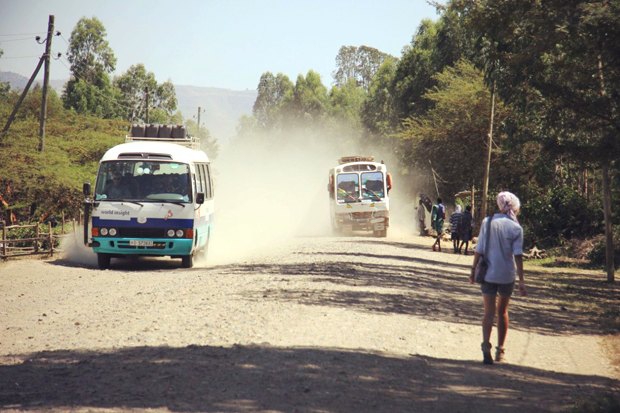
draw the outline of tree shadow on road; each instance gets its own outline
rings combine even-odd
[[[106,351],[82,351],[60,350],[15,356],[10,365],[5,359],[0,367],[0,409],[18,409],[28,411],[68,410],[101,408],[107,411],[125,411],[131,409],[158,409],[183,412],[198,411],[218,411],[237,412],[258,411],[419,412],[446,412],[469,411],[485,412],[564,411],[572,405],[574,398],[613,393],[620,391],[620,382],[605,377],[565,374],[507,364],[485,366],[478,362],[450,360],[414,355],[406,359],[337,349],[305,348],[278,348],[267,346],[235,346],[231,348],[192,345],[180,348],[160,347],[140,347]]]
[[[284,287],[272,290],[251,292],[258,299],[266,299],[296,301],[305,305],[326,305],[354,309],[361,311],[393,313],[420,316],[426,319],[479,325],[481,316],[481,300],[479,286],[470,284],[468,279],[470,264],[449,262],[442,259],[442,254],[437,254],[431,258],[399,253],[347,252],[322,251],[309,253],[298,252],[299,262],[276,264],[237,264],[212,267],[210,271],[227,274],[265,274],[302,277],[308,278],[308,286],[296,289]],[[618,331],[605,331],[601,325],[601,313],[617,304],[618,286],[603,284],[586,276],[528,269],[527,273],[528,297],[520,297],[516,292],[511,302],[511,328],[546,334],[598,334]],[[325,281],[349,288],[327,289],[319,287]],[[395,247],[415,250],[405,243],[390,243]]]

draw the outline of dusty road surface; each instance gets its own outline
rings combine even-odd
[[[617,306],[618,289],[601,282],[603,275],[575,274],[568,270],[526,269],[530,296],[513,300],[506,362],[485,367],[481,362],[479,320],[482,306],[477,287],[466,282],[472,257],[430,252],[430,238],[389,236],[386,240],[363,237],[302,237],[256,256],[189,269],[178,269],[180,262],[163,259],[112,262],[112,269],[100,272],[88,259],[82,263],[66,258],[15,260],[0,264],[0,410],[19,411],[279,412],[557,412],[569,410],[577,399],[620,392],[620,377],[609,348],[619,336],[603,335],[590,302],[598,299]]]

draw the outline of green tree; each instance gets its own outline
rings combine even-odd
[[[446,67],[444,71],[435,75],[433,80],[438,84],[426,92],[423,97],[433,103],[432,108],[422,115],[411,116],[404,120],[402,130],[397,136],[408,141],[409,145],[404,154],[407,164],[419,170],[428,170],[432,167],[440,178],[438,184],[440,194],[446,194],[445,199],[482,181],[483,163],[477,160],[483,159],[486,152],[485,143],[490,101],[490,93],[484,82],[483,74],[468,61],[462,59],[453,67]],[[506,111],[501,103],[496,107],[497,117],[500,121],[505,117]]]
[[[276,126],[281,120],[281,115],[280,111],[285,101],[290,101],[293,94],[293,84],[286,75],[279,73],[275,76],[270,72],[264,72],[261,76],[257,90],[258,94],[253,107],[253,114],[261,128],[271,128]]]
[[[371,135],[382,136],[388,136],[396,129],[399,123],[399,117],[396,115],[393,91],[391,86],[394,80],[397,64],[397,60],[393,58],[387,58],[378,70],[371,82],[368,94],[361,109],[361,118],[365,128],[369,131]]]
[[[286,103],[285,108],[291,115],[289,121],[295,122],[299,125],[303,125],[308,126],[312,124],[323,120],[328,110],[329,100],[326,88],[321,81],[320,75],[317,72],[310,70],[304,78],[303,74],[298,76],[293,91],[292,100]]]
[[[115,69],[116,59],[106,39],[106,32],[104,26],[97,18],[80,18],[69,39],[69,49],[67,58],[71,64],[70,68],[72,76],[66,85],[63,95],[63,101],[66,108],[73,108],[79,113],[91,113],[106,118],[116,116],[119,110],[116,100],[117,94],[111,84],[109,75]]]
[[[352,46],[342,46],[339,50],[336,60],[336,69],[333,73],[336,86],[342,87],[346,85],[349,81],[354,80],[358,86],[361,86],[364,90],[368,91],[371,82],[375,74],[384,61],[391,56],[376,49],[368,46],[362,46],[358,47]]]
[[[355,79],[351,78],[347,83],[342,86],[333,86],[329,93],[329,104],[327,121],[325,126],[329,129],[332,135],[342,142],[349,142],[350,145],[358,142],[362,135],[362,131],[361,110],[367,95],[364,89],[359,85]]]
[[[172,119],[177,106],[176,93],[173,85],[170,80],[158,85],[155,76],[152,72],[148,72],[143,64],[137,64],[131,66],[126,72],[114,79],[114,84],[120,93],[120,101],[124,110],[123,117],[132,122],[146,122],[147,100],[147,93],[148,97],[149,122],[160,123],[169,123]]]
[[[606,239],[607,277],[610,282],[614,280],[611,172],[618,170],[617,160],[620,156],[618,105],[620,98],[620,45],[616,39],[620,38],[620,5],[613,1],[575,0],[567,1],[555,0],[544,2],[510,0],[490,1],[459,0],[453,2],[452,7],[463,15],[466,22],[487,49],[486,54],[498,65],[493,74],[501,95],[518,109],[521,117],[519,124],[528,126],[518,132],[542,143],[542,147],[555,155],[598,164],[601,174]]]

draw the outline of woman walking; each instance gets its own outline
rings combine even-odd
[[[526,289],[524,280],[522,256],[523,252],[523,230],[517,219],[520,208],[520,201],[515,195],[509,192],[501,192],[497,197],[499,212],[490,217],[484,218],[475,251],[473,264],[470,276],[470,283],[474,283],[475,269],[486,248],[487,254],[484,258],[488,264],[485,280],[481,285],[481,290],[483,295],[484,313],[482,324],[483,341],[481,345],[484,364],[493,364],[491,353],[492,346],[490,339],[496,313],[498,318],[497,327],[497,344],[495,356],[495,361],[501,361],[505,353],[504,345],[509,325],[508,307],[510,299],[514,289],[516,276],[519,280],[519,291],[522,296],[526,296]],[[485,235],[487,230],[490,230],[489,236]],[[491,218],[490,227],[486,224]],[[489,246],[485,245],[487,238]]]

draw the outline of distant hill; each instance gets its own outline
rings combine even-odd
[[[239,118],[244,115],[251,115],[257,92],[253,90],[238,91],[211,87],[199,87],[187,85],[175,85],[178,104],[178,108],[186,119],[195,119],[199,107],[204,110],[201,115],[201,123],[208,128],[212,136],[222,143],[228,142],[235,134]],[[29,78],[12,72],[0,72],[0,82],[8,82],[14,90],[23,90]],[[60,94],[67,80],[52,79],[49,84]]]
[[[243,115],[251,115],[253,106],[258,93],[254,90],[237,91],[210,87],[200,87],[184,85],[175,85],[176,94],[178,102],[178,108],[185,118],[193,118],[197,116],[198,106],[205,111],[201,113],[201,123],[207,126],[212,135],[221,142],[226,142],[235,135],[239,118]]]

